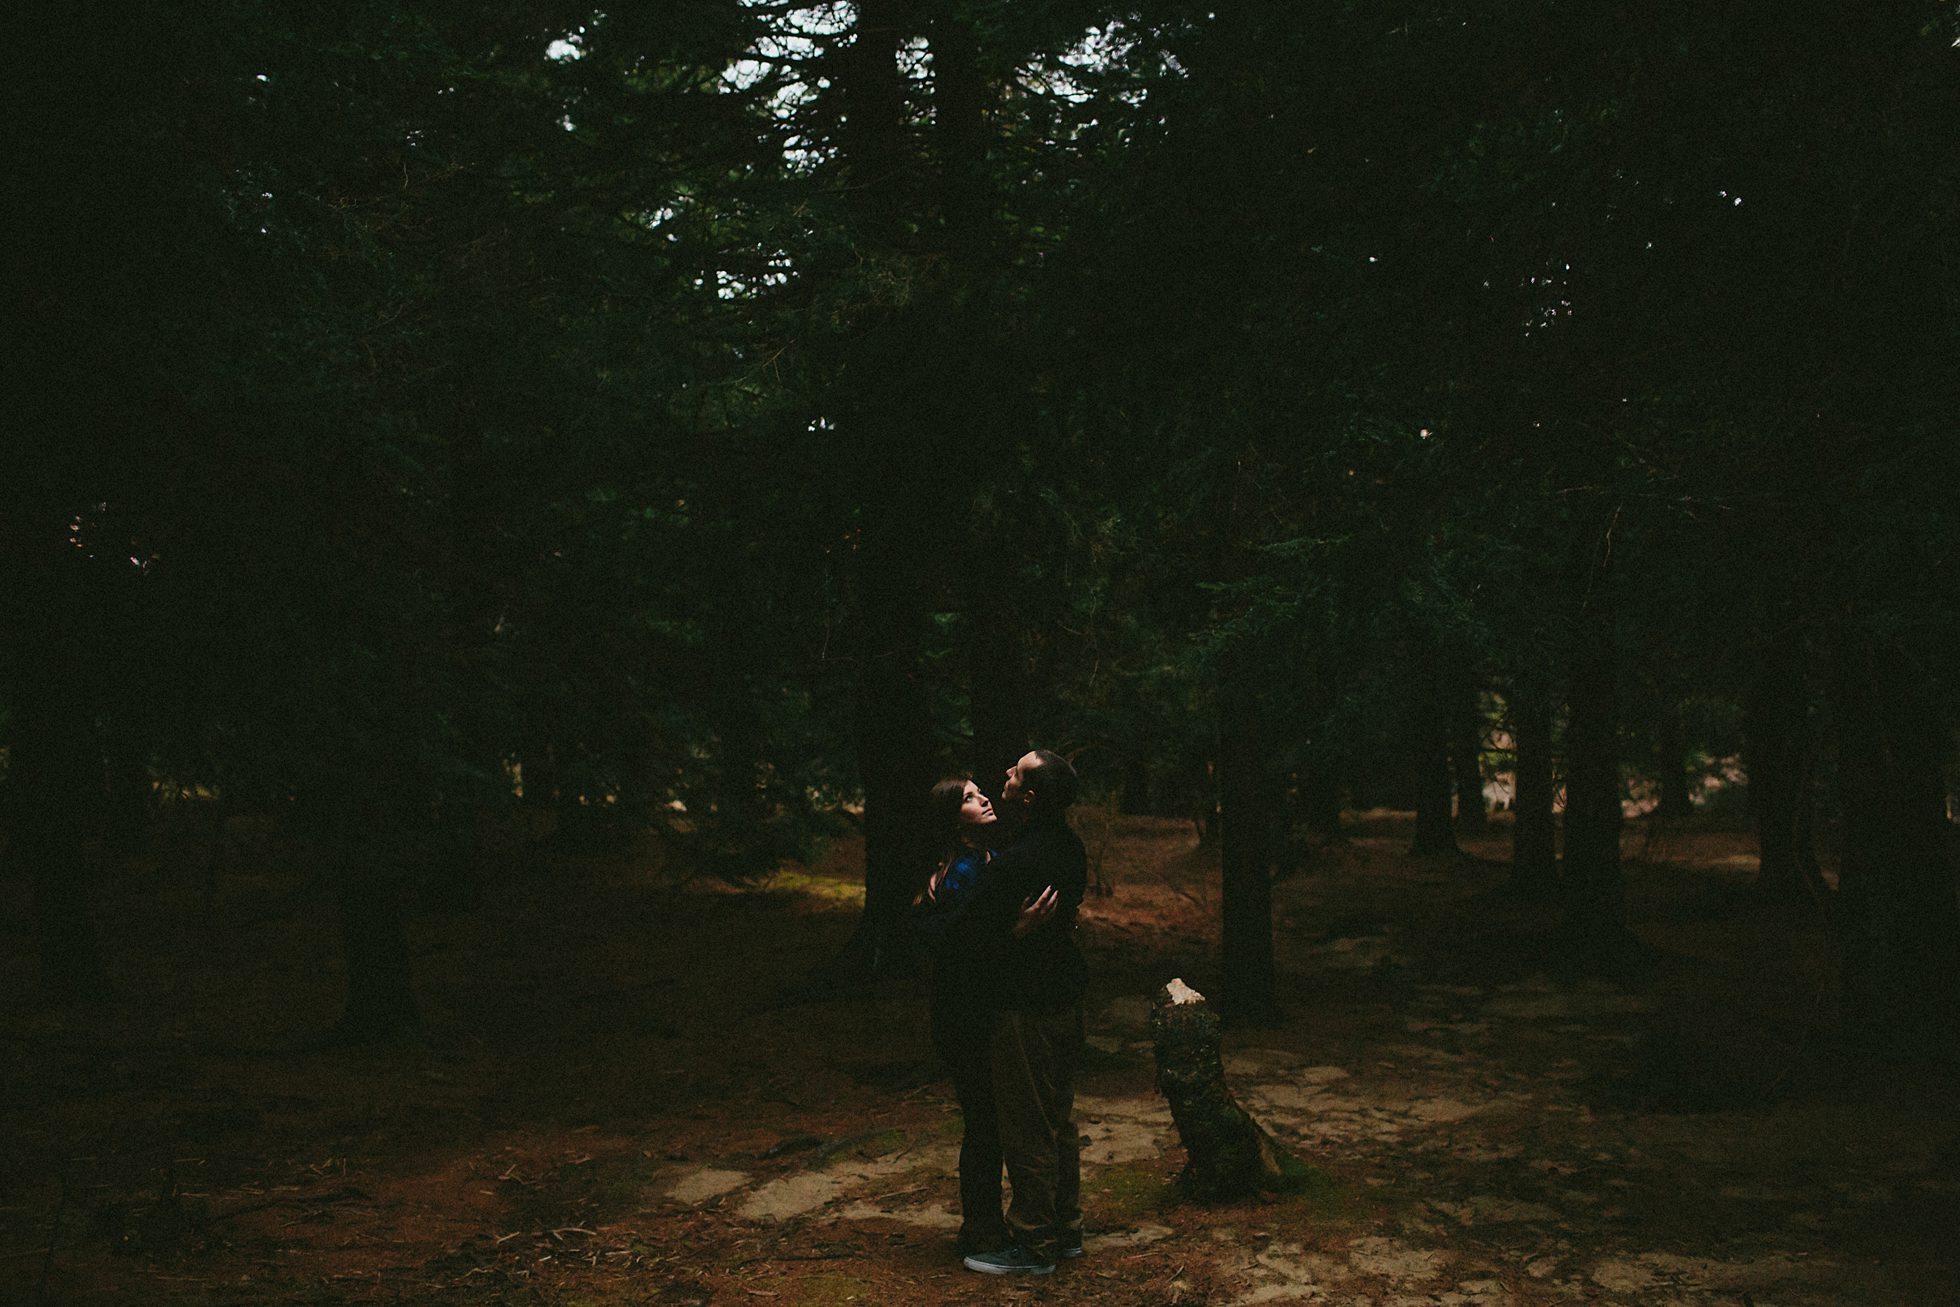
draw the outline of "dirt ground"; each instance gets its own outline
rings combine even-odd
[[[0,1303],[905,1304],[1610,1304],[1781,1307],[1960,1303],[1960,1124],[1950,1070],[1865,1066],[1836,1051],[1832,942],[1813,913],[1765,910],[1749,894],[1754,851],[1735,833],[1628,831],[1632,918],[1653,959],[1642,975],[1590,980],[1548,944],[1551,915],[1502,897],[1507,833],[1467,842],[1465,858],[1410,859],[1404,820],[1375,813],[1275,887],[1282,1023],[1227,1032],[1227,1064],[1242,1102],[1322,1175],[1303,1196],[1206,1210],[1178,1199],[1179,1141],[1153,1082],[1148,997],[1174,975],[1206,992],[1217,984],[1217,866],[1186,823],[1127,818],[1114,826],[1083,931],[1094,974],[1077,1112],[1084,1148],[1087,1255],[1044,1281],[1006,1281],[962,1271],[953,1250],[958,1115],[929,1055],[921,985],[896,981],[871,994],[799,993],[799,983],[849,935],[861,899],[852,844],[750,891],[664,873],[655,858],[516,857],[489,877],[483,904],[418,919],[413,930],[427,1037],[404,1047],[291,1051],[335,1017],[339,988],[329,907],[272,851],[240,858],[207,916],[192,879],[146,864],[118,877],[103,906],[119,1004],[106,1013],[48,1013],[37,1005],[21,885],[0,886],[13,926],[0,940],[5,1085],[0,1103]]]

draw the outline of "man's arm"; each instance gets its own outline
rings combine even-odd
[[[1010,927],[1012,937],[1020,939],[1044,929],[1060,912],[1070,917],[1079,908],[1086,891],[1086,859],[1078,843],[1066,831],[1045,836],[1033,847],[1023,846],[1013,851],[1020,856],[1014,867],[1021,875],[1021,892],[1025,894]]]

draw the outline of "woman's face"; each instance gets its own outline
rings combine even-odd
[[[963,830],[973,834],[973,828],[982,828],[995,823],[997,819],[990,800],[973,782],[969,781],[965,787],[960,809],[960,820]]]

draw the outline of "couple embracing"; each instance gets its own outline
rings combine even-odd
[[[1006,774],[999,811],[970,779],[943,780],[932,792],[932,810],[945,844],[944,856],[926,891],[924,929],[932,959],[931,1015],[934,1044],[949,1067],[964,1121],[960,1153],[961,1247],[967,1268],[995,1274],[1044,1274],[1082,1251],[1078,1141],[1073,1115],[1073,1072],[1082,1037],[1086,966],[1074,937],[1075,918],[1086,888],[1086,852],[1065,818],[1078,786],[1073,766],[1056,753],[1037,749],[1022,756]],[[1013,1187],[1011,1205],[1002,1213],[1002,1165]]]

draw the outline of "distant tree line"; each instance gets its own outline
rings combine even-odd
[[[655,826],[718,875],[758,875],[851,812],[864,826],[867,910],[839,970],[869,976],[907,963],[903,915],[927,866],[917,807],[940,769],[969,764],[986,783],[1030,740],[1069,749],[1092,786],[1129,810],[1191,816],[1223,842],[1226,1006],[1256,1020],[1274,1006],[1269,879],[1305,831],[1337,832],[1343,798],[1414,808],[1417,852],[1445,852],[1484,818],[1484,770],[1513,774],[1514,888],[1559,902],[1575,949],[1608,964],[1631,953],[1619,843],[1627,776],[1649,777],[1669,818],[1690,808],[1691,760],[1740,756],[1769,895],[1827,903],[1842,944],[1845,1027],[1879,1045],[1951,1039],[1960,1001],[1960,926],[1950,853],[1959,618],[1960,24],[1952,4],[1872,3],[1829,15],[1758,4],[1297,4],[964,0],[343,6],[318,10],[224,0],[189,13],[65,6],[20,16],[7,104],[25,148],[5,177],[12,417],[0,482],[0,706],[8,864],[29,880],[50,993],[101,994],[90,881],[155,827],[160,792],[275,816],[327,859],[348,966],[347,1034],[382,1034],[416,1022],[401,915],[415,886],[468,877],[479,816],[529,806],[573,843]],[[1823,831],[1842,839],[1836,890],[1817,871]]]

